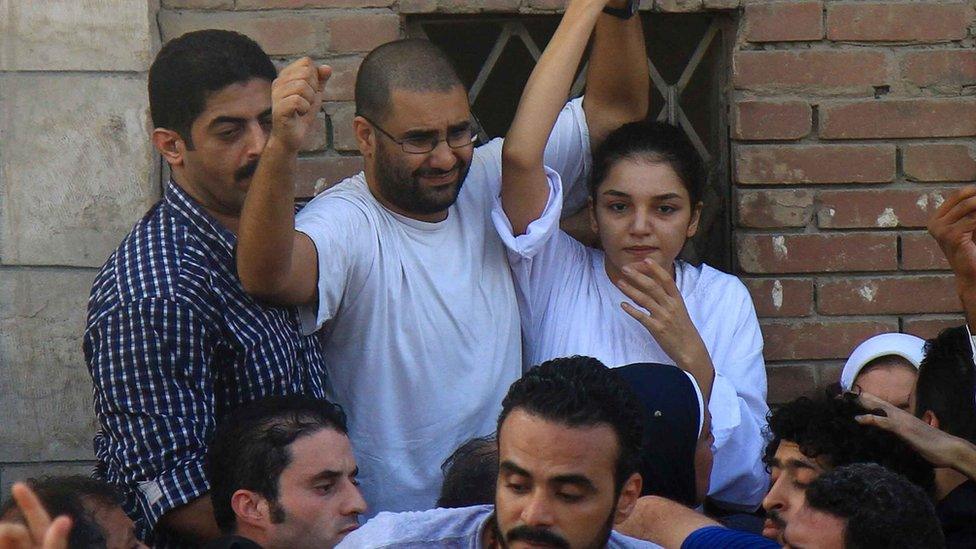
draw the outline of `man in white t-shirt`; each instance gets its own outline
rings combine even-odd
[[[305,330],[323,329],[329,397],[349,410],[363,490],[371,512],[427,509],[434,504],[441,479],[439,464],[464,440],[491,432],[506,388],[522,374],[519,316],[505,249],[490,220],[491,206],[500,189],[501,139],[477,148],[466,91],[446,57],[426,40],[403,40],[380,46],[364,59],[357,77],[354,134],[364,159],[365,171],[341,182],[314,199],[295,219],[291,203],[299,147],[322,102],[322,85],[330,70],[303,59],[283,69],[273,87],[273,129],[245,202],[238,246],[238,273],[247,292],[271,302],[306,305]],[[571,186],[587,175],[591,146],[619,124],[645,116],[647,108],[647,66],[639,18],[619,7],[629,2],[611,0],[597,28],[588,74],[587,98],[567,104],[549,140],[546,161]],[[551,192],[548,215],[557,215],[562,192],[557,182]]]

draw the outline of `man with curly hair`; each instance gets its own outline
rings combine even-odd
[[[806,488],[823,473],[841,466],[857,463],[875,463],[904,476],[930,495],[934,488],[933,468],[907,444],[894,435],[878,428],[859,424],[854,418],[868,412],[851,399],[827,399],[815,400],[800,398],[785,405],[772,413],[769,419],[770,440],[762,457],[772,475],[772,485],[762,504],[767,514],[763,529],[763,536],[782,541],[783,532],[794,514],[802,505]]]
[[[894,548],[905,549],[937,549],[945,546],[942,531],[930,498],[923,490],[900,475],[874,463],[858,463],[837,468],[820,476],[806,489],[806,502],[795,514],[785,531],[784,540],[787,547],[813,547],[844,549]]]

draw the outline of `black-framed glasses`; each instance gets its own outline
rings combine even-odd
[[[450,148],[457,149],[471,146],[477,141],[478,135],[477,126],[471,121],[467,126],[455,129],[449,129],[445,139],[435,135],[429,136],[412,136],[401,139],[397,138],[369,118],[361,114],[356,114],[363,118],[393,142],[397,143],[406,154],[426,154],[431,152],[444,140]]]

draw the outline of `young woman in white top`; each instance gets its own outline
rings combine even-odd
[[[592,356],[612,367],[641,362],[672,363],[695,377],[712,414],[715,456],[709,496],[725,505],[744,510],[754,510],[767,490],[768,476],[760,460],[766,417],[766,381],[760,330],[751,299],[742,282],[707,265],[695,266],[678,258],[684,245],[697,231],[702,206],[701,197],[706,174],[698,154],[680,131],[666,124],[642,121],[623,125],[597,146],[592,162],[589,208],[592,226],[598,234],[602,249],[588,248],[559,230],[557,216],[541,214],[563,198],[558,174],[542,165],[546,139],[568,94],[575,71],[605,0],[578,0],[569,3],[564,18],[529,79],[503,149],[503,181],[500,199],[492,218],[506,245],[516,284],[523,327],[525,364],[533,365],[551,358],[578,354]]]

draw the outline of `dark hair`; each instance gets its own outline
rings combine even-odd
[[[916,414],[920,419],[927,410],[933,412],[938,419],[940,430],[976,443],[976,404],[973,399],[976,392],[976,374],[973,363],[971,342],[965,326],[944,329],[937,337],[927,341],[925,347],[925,356],[920,365],[915,389],[916,401]]]
[[[808,457],[819,460],[830,468],[857,463],[877,463],[905,476],[928,493],[934,489],[934,474],[932,466],[906,443],[893,434],[876,427],[862,425],[853,418],[868,412],[851,398],[825,399],[813,400],[802,396],[772,412],[768,418],[769,440],[764,452],[763,460],[768,466],[772,463],[780,442],[786,440],[797,444],[801,452]]]
[[[213,93],[233,84],[246,82],[254,78],[272,81],[276,78],[277,72],[271,60],[258,44],[246,36],[232,31],[208,29],[187,33],[166,43],[157,55],[149,70],[148,85],[151,118],[155,127],[169,129],[178,132],[189,148],[193,148],[190,130],[192,123],[204,110],[208,97]]]
[[[499,434],[504,420],[513,410],[518,409],[547,420],[573,427],[592,426],[607,423],[617,435],[619,447],[615,475],[615,488],[619,493],[628,477],[638,470],[642,430],[641,404],[629,387],[598,360],[592,357],[574,356],[549,360],[531,369],[512,385],[502,403],[502,411],[498,420]]]
[[[346,417],[340,406],[323,399],[300,395],[274,395],[249,403],[229,413],[217,427],[206,457],[206,468],[216,523],[224,533],[232,533],[237,522],[230,499],[236,490],[245,489],[259,493],[273,504],[277,502],[279,477],[291,460],[289,446],[300,438],[312,435],[323,429],[331,429],[347,434]],[[275,520],[284,520],[280,508],[276,508]]]
[[[452,508],[494,503],[495,489],[499,466],[497,441],[494,435],[484,437],[474,438],[462,444],[442,465],[444,480],[436,506],[443,508]]]
[[[72,519],[72,526],[69,536],[68,547],[105,548],[107,542],[105,533],[94,517],[98,507],[112,507],[121,505],[121,497],[116,489],[106,482],[79,475],[68,476],[47,476],[34,479],[29,479],[25,482],[34,492],[47,512],[52,516],[67,515]],[[0,508],[0,518],[12,512],[20,513],[15,502],[11,497]]]
[[[448,57],[436,46],[428,40],[414,38],[389,42],[374,49],[364,59],[358,71],[355,86],[355,101],[356,113],[377,121],[383,121],[389,112],[392,92],[396,89],[418,92],[446,92],[463,84]]]
[[[590,196],[595,202],[598,188],[618,161],[625,159],[664,163],[671,167],[685,186],[692,206],[701,202],[707,177],[706,169],[697,151],[684,133],[678,128],[667,123],[648,120],[627,123],[611,132],[593,153],[593,165],[590,181]]]
[[[843,466],[821,475],[810,484],[806,491],[807,504],[812,508],[835,516],[845,521],[844,543],[846,549],[902,548],[907,549],[940,548],[945,547],[944,535],[933,505],[924,491],[900,475],[876,464],[863,463]]]

